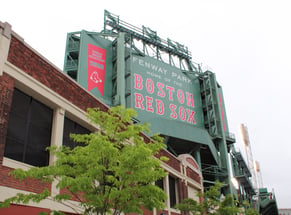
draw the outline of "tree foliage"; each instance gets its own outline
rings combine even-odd
[[[160,166],[160,160],[154,157],[164,146],[162,138],[156,135],[152,137],[150,143],[145,143],[144,138],[139,134],[148,130],[148,125],[144,124],[136,124],[132,123],[132,117],[136,117],[136,112],[132,109],[126,109],[122,107],[113,107],[107,112],[103,112],[96,109],[88,109],[88,118],[100,128],[97,132],[88,134],[71,134],[71,138],[78,143],[85,144],[82,146],[78,146],[72,149],[65,147],[50,147],[50,152],[54,154],[57,158],[54,164],[49,166],[37,168],[32,168],[26,171],[20,169],[14,170],[11,174],[16,178],[21,180],[32,177],[47,182],[57,181],[57,188],[62,189],[67,189],[67,194],[59,194],[52,196],[51,191],[45,190],[39,194],[21,194],[5,200],[0,206],[3,207],[7,206],[11,203],[27,203],[30,201],[39,202],[47,198],[51,198],[55,201],[60,202],[74,198],[78,198],[84,214],[102,214],[109,213],[118,214],[122,212],[127,213],[131,212],[142,213],[141,206],[151,210],[154,208],[163,209],[166,196],[164,192],[153,183],[166,175],[165,171]]]
[[[203,215],[207,214],[218,215],[234,215],[239,214],[237,213],[243,214],[243,210],[241,208],[237,207],[232,195],[230,194],[229,194],[224,197],[221,196],[221,194],[220,190],[222,186],[222,183],[218,182],[216,182],[216,183],[203,193],[199,193],[199,197],[203,199],[203,201],[202,202],[198,202],[192,199],[184,199],[180,204],[176,205],[176,208],[182,211],[189,212],[193,215]],[[246,210],[246,214],[258,215],[258,213],[251,209]]]
[[[246,213],[244,214],[249,215],[259,215],[259,214],[254,208],[250,207],[250,203],[249,202],[245,200],[243,203],[244,209],[245,207]]]

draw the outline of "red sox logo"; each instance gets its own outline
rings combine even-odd
[[[98,89],[102,96],[104,96],[104,85],[105,75],[106,55],[106,50],[104,49],[91,44],[88,44],[88,66],[87,83],[87,87],[88,91],[90,91],[96,87]]]

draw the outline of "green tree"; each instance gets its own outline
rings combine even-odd
[[[56,155],[56,160],[54,164],[46,167],[32,168],[26,171],[20,169],[14,170],[11,174],[16,178],[21,180],[32,177],[47,182],[57,181],[57,187],[60,189],[68,189],[68,194],[58,194],[54,196],[47,189],[39,194],[19,194],[0,203],[0,207],[6,207],[13,203],[27,203],[30,201],[39,202],[47,198],[51,198],[55,201],[60,202],[71,199],[72,197],[77,198],[81,201],[80,205],[83,209],[83,214],[100,214],[111,213],[116,215],[122,212],[128,213],[131,212],[142,213],[141,207],[151,210],[154,208],[163,209],[166,196],[164,192],[153,183],[166,175],[165,171],[160,167],[160,159],[154,157],[164,146],[162,138],[155,134],[151,139],[151,142],[146,143],[141,132],[148,131],[148,125],[144,124],[136,124],[132,123],[132,117],[136,117],[136,112],[132,109],[126,109],[122,107],[113,107],[107,112],[103,112],[96,109],[88,109],[88,116],[90,120],[100,128],[97,132],[89,134],[71,134],[71,138],[76,142],[84,144],[83,146],[78,146],[72,149],[65,147],[50,147],[50,152]],[[60,214],[56,210],[54,214]]]
[[[232,215],[243,212],[241,209],[236,206],[236,203],[233,198],[231,194],[226,195],[225,197],[221,198],[221,194],[220,190],[222,186],[222,183],[218,182],[216,182],[216,183],[203,193],[199,193],[199,197],[203,199],[203,201],[202,202],[198,202],[192,199],[184,199],[181,203],[176,206],[176,208],[182,211],[189,212],[190,212],[194,215],[203,215],[207,214],[220,215]],[[249,214],[257,215],[256,211],[252,211],[253,212]]]
[[[245,214],[248,215],[258,215],[259,214],[255,209],[250,207],[250,203],[248,201],[244,201],[243,204],[243,206],[246,212]]]

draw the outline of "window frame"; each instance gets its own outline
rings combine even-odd
[[[168,189],[169,197],[169,207],[172,209],[174,209],[174,206],[179,203],[179,197],[178,199],[179,194],[178,183],[179,178],[176,177],[170,174],[168,176],[168,183],[169,183],[168,187],[169,191]],[[174,194],[173,192],[174,190]],[[173,186],[175,187],[172,187]]]
[[[66,138],[65,133],[65,131],[67,136],[66,126],[66,123],[72,123],[73,125],[73,131],[69,132],[68,135],[73,134],[71,133],[80,134],[90,134],[92,131],[78,122],[75,122],[78,120],[74,120],[67,116],[64,116],[63,128],[63,132],[62,145],[65,146],[70,147],[72,149],[77,146],[81,146],[84,144],[80,143],[77,143],[71,140],[69,136],[67,137]],[[82,132],[79,132],[78,129],[82,129],[83,130]],[[69,143],[68,145],[66,141],[69,141]],[[87,131],[83,132],[85,130]]]
[[[4,152],[4,157],[6,157],[19,162],[34,166],[45,166],[49,165],[50,153],[45,149],[51,145],[52,131],[53,122],[54,116],[54,109],[47,105],[30,95],[16,87],[14,89],[9,118]],[[29,153],[34,153],[39,156],[37,157],[29,155]],[[41,140],[37,146],[33,145],[39,141],[37,140]],[[15,154],[12,153],[16,150],[19,150],[19,152]],[[23,126],[23,130],[21,130],[21,126]]]

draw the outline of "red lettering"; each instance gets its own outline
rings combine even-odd
[[[165,93],[163,89],[164,88],[164,84],[159,82],[158,81],[157,86],[160,91],[159,90],[158,94],[160,97],[165,97]]]
[[[152,80],[151,79],[147,79],[146,84],[147,90],[151,95],[154,91],[154,85]]]
[[[153,98],[151,97],[146,96],[146,110],[153,113],[154,111],[153,107],[152,106]]]
[[[193,107],[194,107],[194,103],[193,94],[191,94],[188,92],[186,92],[187,105]]]
[[[143,110],[144,110],[144,107],[142,103],[144,99],[143,100],[143,95],[138,93],[135,93],[135,108],[139,108]]]
[[[187,109],[186,111],[188,112],[188,120],[187,121],[193,124],[196,124],[196,120],[195,122],[194,117],[195,112],[191,110]]]
[[[142,90],[143,88],[143,83],[142,85],[143,80],[141,76],[137,74],[134,74],[135,78],[135,83],[134,81],[135,85],[135,89]]]
[[[186,113],[184,108],[182,107],[180,107],[179,110],[179,115],[181,120],[184,121],[185,121],[186,117]]]
[[[177,107],[176,105],[172,104],[170,104],[170,108],[172,112],[170,115],[172,117],[170,118],[177,119],[177,115],[175,111]]]
[[[158,99],[156,99],[156,113],[160,115],[163,115],[164,113],[164,105],[162,101]]]
[[[180,103],[183,104],[184,102],[184,94],[182,90],[180,88],[177,92],[177,96]]]
[[[144,90],[143,93],[134,93],[135,98],[134,102],[134,108],[144,110],[151,113],[155,113],[158,115],[164,115],[165,113],[164,100],[167,100],[167,102],[174,101],[173,104],[178,102],[183,105],[169,104],[170,112],[170,117],[173,119],[178,119],[192,124],[196,124],[195,117],[195,112],[191,108],[187,109],[185,105],[187,104],[188,107],[194,107],[194,97],[192,93],[186,92],[182,89],[178,89],[176,91],[175,87],[169,86],[165,84],[160,82],[156,82],[150,78],[146,79],[146,82],[142,82],[144,81],[142,76],[138,74],[134,74],[134,89],[139,90]],[[151,96],[148,94],[154,94]],[[158,96],[161,99],[157,99]],[[146,89],[143,88],[146,87]]]
[[[173,98],[173,93],[175,90],[173,87],[166,85],[166,89],[169,90],[169,100],[171,100],[172,102]]]

